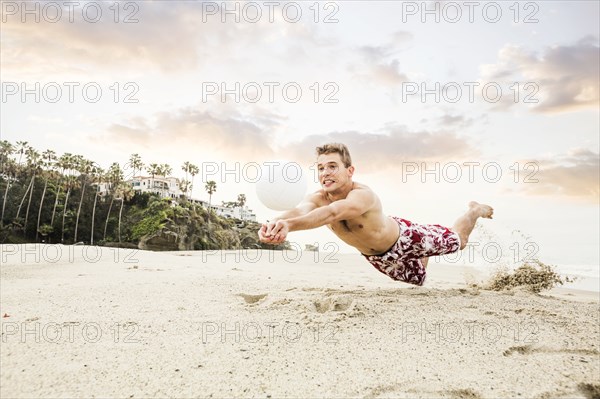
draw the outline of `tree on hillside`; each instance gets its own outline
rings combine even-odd
[[[154,192],[154,182],[155,176],[159,174],[160,170],[159,164],[155,163],[150,163],[147,168],[147,172],[151,175],[152,178],[150,183],[151,187],[150,186],[151,192]]]
[[[114,161],[109,168],[106,174],[106,178],[108,186],[109,193],[111,197],[109,208],[107,214],[104,229],[103,240],[106,240],[107,230],[110,214],[115,198],[115,193],[117,188],[123,180],[123,173],[118,163]]]
[[[6,180],[6,185],[3,198],[2,205],[2,212],[0,218],[0,225],[4,224],[3,223],[5,213],[6,203],[10,186],[11,186],[11,181],[16,175],[17,169],[17,165],[11,156],[15,151],[15,147],[9,142],[3,139],[0,143],[0,172]]]
[[[129,160],[129,164],[132,168],[133,172],[132,178],[136,176],[136,171],[141,173],[141,171],[144,166],[144,165],[139,154],[136,153],[131,155]]]
[[[99,196],[100,184],[104,178],[104,172],[99,166],[93,166],[91,173],[91,184],[96,184],[96,191],[94,197],[94,201],[92,210],[91,227],[90,245],[94,245],[94,232],[95,212],[96,208],[97,200]]]
[[[191,163],[187,161],[185,161],[182,166],[181,168],[185,173],[185,178],[182,182],[180,186],[180,188],[183,192],[184,194],[184,198],[187,198],[188,194],[189,184],[188,175],[190,171]],[[185,190],[184,188],[185,185]]]
[[[212,195],[215,191],[216,192],[217,187],[216,182],[211,180],[212,181],[208,181],[205,185],[205,189],[209,195],[209,210],[211,207],[211,203]]]
[[[78,230],[80,215],[87,181],[90,175],[93,171],[95,167],[94,162],[80,157],[78,165],[78,170],[80,174],[81,186],[81,195],[79,204],[78,209],[76,215],[76,220],[74,234],[74,243],[77,243]]]
[[[130,184],[125,183],[127,182],[122,182],[116,187],[115,194],[117,199],[121,201],[121,205],[119,213],[118,224],[118,242],[121,243],[121,227],[122,213],[124,205],[124,201],[132,198],[134,194],[133,190]]]
[[[76,156],[69,153],[65,153],[61,157],[59,161],[64,163],[64,170],[66,174],[65,178],[66,194],[62,212],[61,242],[62,243],[64,242],[65,224],[66,219],[66,215],[68,211],[68,202],[70,195],[71,189],[73,185],[74,170],[76,163]]]
[[[221,201],[223,207],[228,208],[234,208],[238,206],[238,202],[234,201]]]
[[[56,153],[52,150],[48,149],[42,153],[42,164],[46,169],[42,172],[44,175],[44,186],[42,194],[38,211],[38,215],[36,229],[36,240],[37,242],[40,232],[40,226],[42,210],[48,183],[52,171],[56,160]],[[48,231],[48,229],[45,230]]]
[[[41,169],[42,165],[42,161],[40,153],[36,150],[30,147],[26,152],[27,160],[27,166],[32,175],[31,185],[29,193],[29,197],[27,206],[26,210],[25,219],[23,227],[23,232],[25,236],[27,224],[29,217],[30,208],[33,196],[35,180]]]
[[[170,176],[172,173],[172,167],[166,163],[164,164],[159,165],[159,175],[166,177]]]
[[[184,179],[179,182],[179,186],[180,190],[184,193],[184,199],[187,199],[186,193],[188,192],[191,186],[191,182],[188,180]]]
[[[184,179],[186,189],[181,191],[185,192],[186,197],[191,197],[192,195],[191,191],[193,190],[193,180],[195,175],[199,172],[199,168],[195,165],[187,161],[182,165],[182,169],[185,173],[185,181]],[[188,177],[188,174],[192,176],[192,178],[191,183]],[[182,185],[184,184],[182,181]]]
[[[193,194],[194,182],[194,177],[199,173],[199,169],[198,166],[191,164],[190,166],[190,170],[189,172],[192,178],[191,177],[190,192],[190,196],[191,198]]]
[[[165,163],[166,164],[163,164],[159,165],[159,175],[163,176],[165,178],[169,177],[172,173],[172,169],[171,166]],[[165,197],[166,196],[165,192],[165,188],[169,189],[168,188],[166,183],[162,182],[161,185],[161,197]]]
[[[25,153],[27,158],[27,164],[26,169],[28,173],[25,174],[31,174],[31,179],[24,193],[18,208],[14,223],[18,225],[22,226],[23,233],[25,233],[32,196],[31,193],[33,192],[36,174],[37,171],[40,165],[40,156],[39,152],[32,148],[28,147]],[[25,222],[21,225],[20,222],[19,216],[27,194],[30,194],[25,218]]]
[[[68,169],[70,160],[72,156],[70,153],[65,153],[56,161],[56,165],[60,170],[60,177],[58,182],[58,186],[52,213],[50,225],[54,227],[54,220],[59,200],[61,190],[66,179],[67,169]]]
[[[16,152],[19,154],[18,167],[19,165],[20,167],[23,154],[25,154],[26,150],[29,148],[28,143],[29,142],[23,141],[17,141],[16,144],[17,145]]]

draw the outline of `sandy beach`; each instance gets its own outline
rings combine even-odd
[[[410,287],[380,274],[359,255],[308,252],[234,251],[153,252],[96,247],[32,245],[2,245],[1,286],[2,342],[0,360],[0,385],[3,398],[57,397],[66,398],[89,397],[227,397],[296,398],[301,397],[364,398],[600,398],[600,318],[598,294],[564,287],[537,295],[521,290],[494,292],[474,288],[468,284],[486,278],[475,268],[430,264],[425,287]]]

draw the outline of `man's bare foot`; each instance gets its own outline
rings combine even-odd
[[[471,201],[469,204],[469,208],[479,217],[492,219],[493,213],[493,208],[487,205],[478,203],[479,202]]]

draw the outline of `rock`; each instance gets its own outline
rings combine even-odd
[[[137,247],[142,250],[165,251],[171,251],[180,250],[179,245],[180,239],[178,235],[174,232],[162,229],[155,233],[142,237]]]

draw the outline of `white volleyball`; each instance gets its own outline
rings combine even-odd
[[[259,199],[267,208],[278,211],[283,211],[292,209],[298,205],[306,195],[307,185],[307,180],[303,168],[296,162],[281,160],[264,162],[261,166],[261,175],[256,184],[256,193]]]

